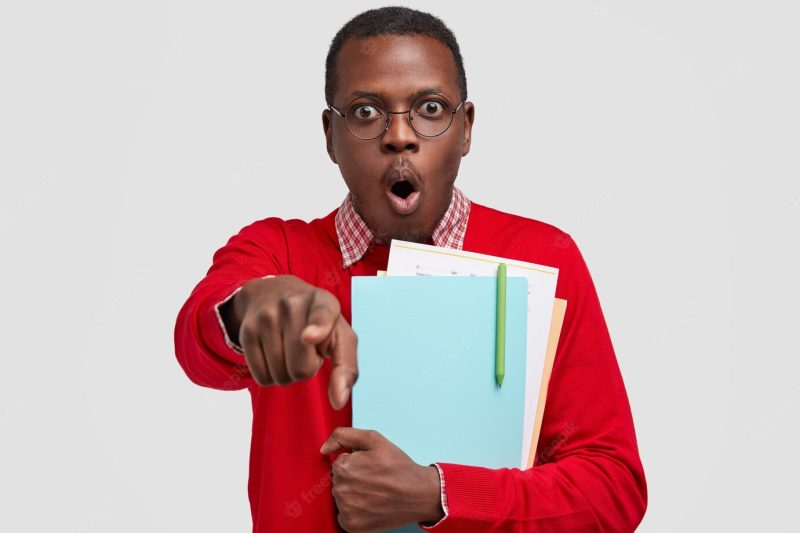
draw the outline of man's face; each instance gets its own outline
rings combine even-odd
[[[426,241],[449,205],[461,158],[469,153],[474,104],[467,102],[455,113],[451,126],[442,134],[433,138],[419,135],[410,126],[407,114],[392,114],[390,127],[382,136],[369,140],[360,139],[351,134],[343,118],[327,109],[323,113],[323,124],[329,156],[337,164],[352,195],[355,208],[379,240],[388,243],[391,238],[420,242]],[[388,111],[408,111],[420,91],[433,88],[447,99],[455,110],[461,101],[454,58],[449,48],[438,40],[424,35],[405,36],[384,35],[372,37],[348,39],[338,53],[336,68],[338,81],[331,105],[345,114],[357,91],[376,93]]]

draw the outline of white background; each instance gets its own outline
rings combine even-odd
[[[249,2],[97,2],[4,2],[0,10],[0,195],[2,367],[0,371],[0,530],[90,532],[250,531],[250,512],[246,492],[251,414],[248,393],[206,390],[191,383],[175,361],[172,333],[177,310],[210,265],[211,255],[244,225],[267,216],[314,219],[338,206],[347,189],[325,151],[322,125],[324,60],[332,35],[353,15],[376,4],[355,1],[320,4]],[[471,153],[463,161],[458,184],[474,201],[556,225],[574,236],[592,272],[628,390],[651,497],[641,531],[796,531],[800,396],[797,229],[800,225],[798,10],[795,2],[565,2],[518,3],[413,2],[443,18],[460,41],[476,116]]]

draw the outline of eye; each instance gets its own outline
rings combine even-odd
[[[444,113],[445,109],[445,105],[441,102],[437,100],[425,100],[420,104],[416,110],[417,114],[418,114],[427,118],[433,118],[440,117]]]
[[[360,104],[353,106],[351,114],[355,119],[360,120],[371,120],[380,117],[382,114],[379,108],[373,105],[369,104]]]

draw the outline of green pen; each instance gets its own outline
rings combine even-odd
[[[500,263],[498,267],[497,280],[497,307],[496,338],[495,369],[497,384],[501,387],[505,374],[505,343],[506,311],[506,273],[507,267],[505,263]]]

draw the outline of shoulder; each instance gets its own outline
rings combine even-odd
[[[326,216],[308,221],[294,218],[268,217],[254,221],[239,230],[217,254],[223,254],[230,249],[245,251],[254,256],[269,260],[287,273],[292,269],[293,257],[308,257],[309,253],[316,254],[338,250],[338,241],[336,235],[334,218],[336,209]]]
[[[238,236],[244,236],[260,241],[289,243],[294,241],[312,239],[326,238],[334,229],[334,218],[336,210],[325,216],[309,221],[295,218],[289,219],[277,217],[268,217],[252,222],[244,227],[239,231]]]
[[[465,250],[516,259],[557,268],[559,272],[557,291],[558,297],[576,297],[576,291],[584,292],[592,283],[591,276],[583,256],[578,246],[569,233],[553,224],[527,217],[505,212],[472,202],[468,230],[464,245]]]
[[[498,210],[472,201],[465,248],[470,244],[477,251],[485,252],[476,248],[502,250],[507,254],[512,253],[517,259],[544,264],[558,258],[568,249],[574,246],[571,236],[567,232],[552,224],[539,220]]]

